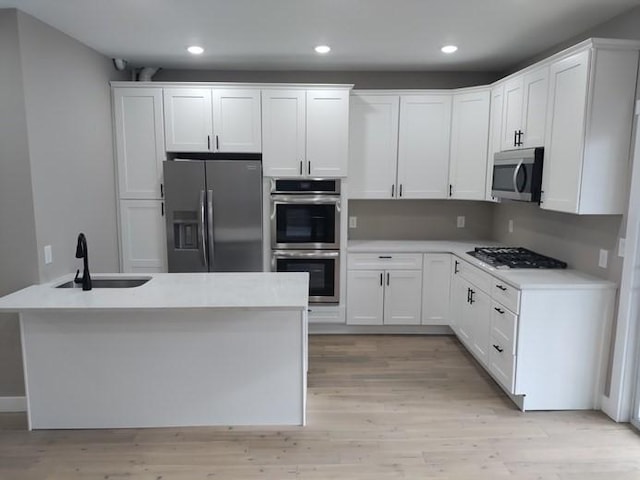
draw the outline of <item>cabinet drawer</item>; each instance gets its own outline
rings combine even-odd
[[[491,288],[494,280],[493,277],[474,266],[463,261],[458,260],[455,258],[453,259],[458,261],[457,268],[459,274],[479,289],[491,295]]]
[[[383,270],[390,269],[413,270],[418,270],[422,269],[423,254],[391,254],[379,253],[371,254],[357,253],[355,254],[349,254],[347,266],[348,270]]]
[[[514,393],[515,379],[515,368],[516,356],[510,353],[500,338],[492,334],[489,355],[489,370],[493,375],[495,379],[505,387],[508,392]]]
[[[520,291],[517,289],[497,279],[492,278],[492,286],[491,295],[493,299],[499,302],[506,307],[516,313],[519,311],[519,307]]]
[[[515,354],[516,352],[516,348],[517,316],[503,305],[494,301],[492,302],[491,319],[491,334],[499,340],[502,348],[504,348],[506,353]]]

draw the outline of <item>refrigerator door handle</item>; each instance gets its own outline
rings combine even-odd
[[[215,243],[214,238],[214,229],[213,206],[213,190],[207,190],[207,226],[209,259],[209,270],[213,269],[214,263],[214,247]]]
[[[200,194],[200,203],[199,207],[200,211],[200,228],[201,236],[200,249],[202,256],[202,264],[206,267],[208,266],[207,259],[206,247],[207,243],[206,241],[205,210],[205,191],[201,189]]]

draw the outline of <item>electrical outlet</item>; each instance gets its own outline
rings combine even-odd
[[[45,246],[44,247],[44,258],[45,264],[50,264],[53,262],[52,253],[52,247],[51,245],[47,245]]]
[[[509,233],[513,233],[514,229],[514,223],[512,219],[511,218],[508,222],[508,231]]]
[[[357,228],[357,217],[355,216],[350,216],[349,219],[349,228]]]
[[[625,249],[625,238],[619,238],[618,251],[618,256],[620,257],[624,257]]]
[[[457,219],[457,228],[464,228],[465,226],[465,216],[458,216]]]
[[[602,268],[607,268],[608,260],[608,250],[604,249],[600,249],[599,257],[598,266]]]

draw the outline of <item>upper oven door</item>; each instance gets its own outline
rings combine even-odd
[[[292,195],[271,195],[271,245],[273,249],[338,249],[340,241],[340,196]]]

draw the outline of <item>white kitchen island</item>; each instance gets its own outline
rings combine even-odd
[[[86,292],[76,288],[54,288],[74,277],[67,276],[46,284],[29,287],[0,299],[0,312],[20,312],[29,429],[157,427],[211,425],[305,425],[306,398],[308,274],[303,273],[204,273],[200,274],[150,274],[148,283],[134,288],[96,288]],[[133,274],[95,275],[99,278],[132,278]]]

